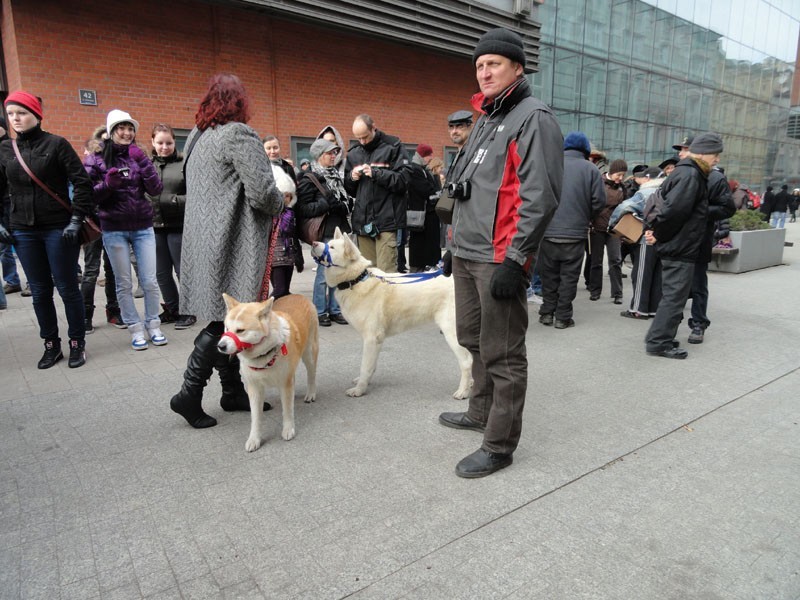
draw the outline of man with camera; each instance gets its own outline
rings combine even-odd
[[[483,477],[509,465],[520,438],[527,383],[526,333],[528,322],[526,291],[534,255],[559,202],[563,173],[563,136],[551,108],[533,97],[524,73],[526,57],[520,35],[500,27],[482,35],[472,56],[480,91],[471,102],[481,115],[464,148],[449,173],[446,192],[454,198],[451,249],[443,259],[444,270],[454,276],[458,341],[472,354],[474,385],[467,413],[441,413],[440,424],[450,427],[480,431],[484,434],[482,447],[457,463],[456,475],[469,478]]]
[[[359,143],[350,149],[347,155],[344,180],[346,191],[356,198],[352,214],[352,229],[358,236],[358,243],[361,253],[379,269],[388,272],[397,272],[397,232],[406,225],[406,194],[409,163],[405,149],[398,138],[388,135],[377,129],[373,120],[369,115],[363,114],[356,117],[353,126],[353,134]]]

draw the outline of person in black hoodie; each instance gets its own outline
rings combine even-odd
[[[57,288],[64,304],[68,327],[70,353],[68,364],[71,369],[85,364],[85,341],[84,306],[77,279],[77,266],[80,247],[78,240],[84,217],[92,212],[93,204],[92,184],[76,152],[66,139],[41,130],[43,114],[40,99],[22,90],[11,93],[4,102],[8,121],[17,138],[0,143],[0,198],[10,191],[14,200],[10,212],[10,232],[0,225],[0,242],[14,244],[32,290],[33,304],[46,350],[37,365],[40,370],[50,368],[63,358],[53,291]],[[72,213],[34,181],[28,170],[66,203],[71,202],[67,186],[73,185]]]
[[[397,270],[397,240],[398,230],[406,227],[406,192],[408,184],[408,158],[405,148],[397,137],[388,135],[378,129],[370,115],[363,114],[356,117],[353,126],[353,135],[359,142],[348,151],[345,170],[344,183],[348,194],[356,198],[352,216],[353,231],[358,234],[358,243],[361,253],[379,269],[389,273]]]
[[[718,163],[723,147],[722,137],[715,133],[707,133],[695,137],[690,147],[688,156],[680,161],[660,189],[661,205],[648,222],[655,240],[655,249],[662,263],[662,297],[655,316],[645,338],[647,353],[654,356],[678,359],[684,359],[689,355],[685,349],[678,347],[674,339],[683,316],[683,310],[690,295],[695,265],[699,257],[707,226],[708,204],[707,180],[712,168]]]

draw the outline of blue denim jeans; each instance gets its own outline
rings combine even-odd
[[[773,228],[785,228],[786,212],[775,211],[771,213],[770,224]]]
[[[318,316],[326,313],[330,315],[340,314],[341,310],[334,296],[334,288],[328,286],[325,279],[325,268],[320,265],[318,265],[313,286],[313,300]]]
[[[18,275],[16,262],[11,244],[4,244],[0,243],[0,263],[2,266],[2,280],[11,285],[20,285],[20,280]],[[0,282],[0,287],[2,287],[2,282]]]
[[[64,304],[68,325],[68,338],[81,340],[85,338],[84,307],[77,279],[77,267],[80,247],[77,243],[71,244],[63,241],[61,228],[44,230],[14,231],[16,250],[31,289],[34,309],[40,329],[40,337],[47,340],[59,338],[58,321],[54,301],[54,286],[58,291]]]
[[[115,274],[117,297],[123,321],[132,332],[143,331],[143,324],[134,302],[130,252],[132,248],[138,267],[139,283],[144,293],[144,305],[145,309],[144,324],[148,329],[160,326],[159,313],[159,303],[160,297],[156,274],[156,247],[154,229],[150,228],[131,231],[103,231],[103,243]]]

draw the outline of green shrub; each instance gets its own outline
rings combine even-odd
[[[738,210],[729,220],[731,231],[748,231],[764,229],[770,229],[770,224],[764,221],[764,215],[760,212],[756,210]]]

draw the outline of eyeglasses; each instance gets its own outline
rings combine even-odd
[[[341,149],[339,148],[335,148],[331,150],[324,153],[325,154],[331,155],[334,156],[338,155],[341,151]]]

